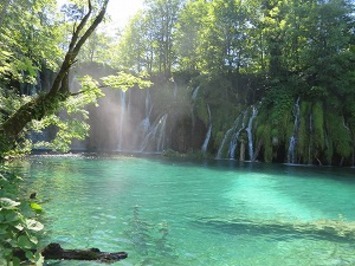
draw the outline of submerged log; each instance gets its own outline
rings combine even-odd
[[[44,248],[41,253],[45,260],[84,260],[97,261],[105,263],[110,263],[125,259],[129,255],[125,252],[116,252],[112,253],[108,252],[101,252],[98,248],[82,249],[64,249],[57,243],[51,243]],[[27,259],[24,251],[20,250],[17,250],[13,252],[16,257],[23,261]]]
[[[339,241],[349,241],[351,242],[355,240],[355,222],[340,220],[326,220],[304,221],[263,220],[255,219],[233,219],[227,220],[211,218],[204,218],[197,221],[199,223],[213,228],[231,233],[240,234],[253,234],[258,235],[262,234],[283,235],[288,235],[291,237],[299,237],[303,238],[306,237]]]
[[[44,249],[41,253],[46,260],[94,260],[104,262],[112,262],[121,260],[127,258],[128,254],[125,252],[116,252],[112,253],[106,252],[102,252],[96,248],[91,248],[86,250],[76,249],[64,249],[57,243],[52,243],[47,246]]]

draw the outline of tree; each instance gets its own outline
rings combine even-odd
[[[87,41],[83,47],[78,57],[81,62],[88,62],[109,63],[113,63],[111,59],[113,55],[112,53],[113,41],[114,37],[110,36],[104,32],[94,32]]]
[[[197,1],[188,1],[181,11],[178,18],[176,27],[176,31],[174,35],[176,42],[176,47],[177,63],[180,70],[194,71],[198,70],[201,60],[199,57],[199,52],[198,52],[201,47],[202,38],[202,34],[203,28],[209,26],[204,23],[207,21],[208,13],[208,3],[203,0]]]
[[[149,32],[147,33],[152,37],[154,52],[155,60],[155,64],[158,72],[163,74],[167,77],[171,77],[171,69],[173,64],[175,60],[175,53],[173,47],[173,33],[177,19],[178,14],[180,7],[182,1],[178,0],[150,0],[146,2],[148,8],[147,15],[147,20]]]
[[[353,150],[352,138],[353,104],[353,94],[352,87],[354,83],[354,54],[352,50],[354,29],[353,6],[349,1],[338,0],[324,1],[265,1],[263,7],[264,17],[262,23],[267,55],[268,82],[265,82],[268,88],[268,92],[263,102],[268,114],[260,125],[265,128],[269,128],[270,132],[262,134],[278,140],[279,145],[284,145],[288,150],[290,131],[293,121],[290,111],[298,97],[301,101],[298,133],[297,157],[299,162],[310,163],[314,161],[332,163],[335,157],[341,162],[348,158]],[[264,143],[271,142],[264,138]],[[270,151],[270,146],[263,148]],[[272,130],[267,126],[272,124]]]
[[[49,91],[41,94],[24,104],[3,122],[0,125],[0,151],[2,155],[13,148],[20,135],[23,131],[27,124],[33,120],[40,120],[44,117],[56,111],[60,103],[68,99],[72,94],[69,87],[69,70],[75,62],[78,55],[82,47],[89,37],[103,20],[109,0],[104,0],[96,16],[93,18],[95,11],[91,1],[89,0],[87,10],[81,20],[76,24],[74,26],[73,32],[69,46],[54,82]]]
[[[2,14],[0,28],[0,38],[1,48],[0,81],[1,85],[11,87],[20,92],[22,88],[18,84],[32,84],[36,82],[37,73],[42,67],[44,63],[48,69],[56,69],[58,60],[62,54],[58,47],[59,37],[57,24],[50,18],[49,14],[53,14],[55,9],[55,1],[51,0],[44,1],[10,0],[0,5],[2,9]]]
[[[130,21],[119,41],[117,48],[116,54],[116,59],[118,67],[131,70],[137,72],[146,71],[151,74],[152,70],[153,52],[152,41],[149,35],[147,19],[143,12],[138,12]]]

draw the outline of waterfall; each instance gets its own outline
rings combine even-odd
[[[149,129],[142,142],[140,149],[141,152],[146,151],[151,148],[153,151],[160,152],[165,148],[166,136],[165,137],[166,126],[166,122],[169,114],[165,114],[158,118]]]
[[[168,114],[164,114],[161,119],[160,119],[157,127],[156,146],[156,151],[163,151],[165,142],[165,135],[166,123],[168,116]]]
[[[212,124],[211,113],[209,105],[207,104],[208,115],[209,119],[209,125],[207,133],[203,144],[201,148],[201,149],[204,154],[207,150],[209,142],[211,137],[212,131]]]
[[[248,142],[249,154],[250,161],[253,161],[254,159],[254,149],[253,145],[252,130],[252,125],[253,121],[257,114],[257,109],[254,105],[252,108],[252,114],[250,118],[248,123],[248,127],[246,129],[248,138]]]
[[[140,123],[139,122],[138,127],[136,131],[136,140],[135,142],[137,146],[135,147],[140,147],[141,150],[144,145],[144,141],[148,138],[147,136],[150,131],[151,126],[151,122],[150,119],[153,106],[151,103],[151,97],[150,90],[146,89],[145,103],[144,116]]]
[[[193,90],[192,95],[192,100],[195,101],[198,95],[198,94],[200,87],[201,86],[198,86]]]
[[[222,158],[222,154],[225,144],[227,140],[230,136],[232,134],[233,128],[231,128],[227,130],[226,134],[225,134],[220,146],[219,147],[216,157],[216,159],[220,159]]]
[[[120,111],[119,122],[118,137],[119,135],[118,144],[118,150],[120,151],[122,150],[123,138],[123,132],[125,119],[126,107],[126,92],[122,90],[120,90]]]
[[[309,139],[308,156],[309,157],[308,160],[308,164],[310,164],[311,166],[312,162],[311,156],[312,150],[312,143],[313,127],[313,118],[312,113],[310,113],[309,118],[309,133],[310,131],[309,136],[310,136]]]
[[[198,92],[200,88],[200,86],[197,87],[193,90],[191,98],[192,100],[191,111],[192,125],[191,130],[192,134],[193,134],[195,127],[196,120],[195,115],[194,106],[196,99],[198,95]]]
[[[145,117],[149,117],[152,111],[153,107],[151,103],[151,97],[150,90],[148,89],[146,89],[145,107]]]
[[[239,136],[241,132],[241,131],[245,129],[245,121],[247,112],[245,111],[239,115],[236,121],[235,128],[234,126],[234,131],[235,131],[230,142],[228,153],[229,158],[234,159],[235,159],[235,153],[238,143]]]
[[[299,100],[300,102],[300,97],[298,97],[294,106],[294,111],[293,109],[294,117],[294,124],[293,133],[291,137],[290,136],[290,141],[288,151],[288,163],[292,163],[292,164],[296,163],[296,156],[297,138],[299,126],[300,112]]]
[[[139,128],[141,128],[143,132],[143,139],[149,129],[150,125],[150,117],[153,107],[151,103],[151,99],[150,90],[148,89],[146,89],[145,106],[145,114],[144,118],[141,123],[140,122]]]
[[[173,92],[174,100],[176,98],[178,89],[178,86],[174,79],[173,78],[171,79],[174,86]]]
[[[225,147],[228,143],[228,150],[226,156],[226,157],[231,159],[235,159],[235,155],[238,144],[238,140],[241,132],[246,129],[245,128],[245,123],[247,119],[248,111],[243,111],[245,112],[241,112],[235,120],[232,127],[228,129],[222,141],[217,154],[216,159],[220,159],[223,158],[223,150],[225,150]]]

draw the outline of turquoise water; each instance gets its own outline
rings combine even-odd
[[[158,157],[144,158],[118,156],[109,158],[81,157],[31,157],[23,167],[30,191],[37,191],[38,197],[44,204],[48,242],[58,242],[65,248],[84,248],[95,247],[109,252],[125,251],[129,254],[128,258],[112,265],[211,265],[215,266],[240,265],[246,266],[289,265],[355,265],[355,239],[321,232],[309,232],[301,233],[292,229],[289,225],[294,223],[311,224],[318,220],[340,220],[348,222],[355,222],[355,182],[354,169],[295,167],[280,165],[254,164],[241,164],[231,161],[191,162],[169,160]],[[48,265],[99,265],[97,262],[49,262]],[[287,226],[280,227],[280,223]]]

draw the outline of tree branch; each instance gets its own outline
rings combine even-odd
[[[101,9],[99,13],[93,22],[80,39],[79,40],[79,35],[82,29],[85,27],[86,23],[89,18],[92,11],[91,4],[89,0],[89,10],[83,19],[74,33],[72,37],[71,43],[61,68],[59,71],[57,76],[49,93],[50,94],[56,94],[60,90],[65,93],[65,91],[60,89],[62,79],[63,81],[64,76],[69,74],[68,72],[70,68],[74,63],[74,61],[78,54],[81,48],[85,42],[97,27],[102,21],[106,12],[107,7],[109,0],[105,0]]]
[[[88,2],[89,9],[88,11],[75,30],[72,37],[71,42],[69,46],[69,50],[67,51],[71,52],[74,48],[76,44],[79,37],[80,33],[85,26],[87,22],[90,17],[92,12],[92,8],[91,1],[89,0]]]

